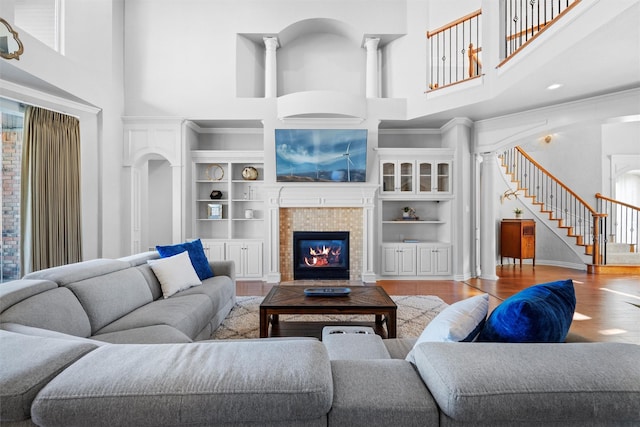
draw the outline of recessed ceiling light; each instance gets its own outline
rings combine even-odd
[[[555,83],[547,87],[548,90],[554,90],[560,88],[562,85],[563,84]]]

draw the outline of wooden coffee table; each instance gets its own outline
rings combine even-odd
[[[350,287],[351,291],[348,296],[306,296],[303,290],[311,286],[285,285],[273,286],[260,305],[260,338],[269,337],[269,326],[272,325],[272,336],[279,336],[283,334],[273,334],[274,329],[282,330],[279,319],[279,315],[290,314],[316,315],[331,314],[358,315],[375,315],[374,329],[378,332],[384,332],[383,324],[386,324],[386,338],[396,338],[396,324],[397,306],[384,289],[378,286],[358,286]],[[334,324],[346,325],[351,322],[318,322],[323,326]],[[358,325],[367,325],[367,323],[357,322]],[[287,325],[294,322],[280,322]]]

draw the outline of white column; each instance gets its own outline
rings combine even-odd
[[[265,98],[270,98],[277,97],[277,71],[276,50],[279,46],[277,37],[263,37],[266,50],[265,63]]]
[[[366,51],[366,98],[375,98],[379,97],[378,56],[378,46],[380,39],[378,38],[366,38],[364,44]]]
[[[481,272],[480,279],[497,280],[498,276],[495,274],[497,253],[496,248],[496,218],[495,213],[496,199],[494,187],[494,178],[498,172],[497,167],[497,154],[494,152],[482,153],[483,161],[481,167],[480,219],[480,250]]]

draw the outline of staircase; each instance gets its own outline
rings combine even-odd
[[[587,271],[591,273],[627,273],[636,274],[640,272],[640,255],[637,251],[638,210],[634,215],[623,215],[632,219],[632,224],[623,224],[622,229],[636,230],[635,241],[630,244],[615,245],[615,234],[612,230],[620,228],[619,221],[615,221],[615,226],[606,218],[614,216],[605,210],[600,211],[593,208],[564,184],[547,171],[518,146],[507,150],[500,155],[501,163],[513,190],[507,190],[503,196],[508,197],[522,191],[529,206],[536,216],[547,224],[587,265]],[[613,240],[608,241],[607,236],[614,234]]]
[[[639,250],[640,242],[638,231],[640,227],[640,208],[632,205],[609,198],[598,193],[596,197],[598,210],[606,215],[603,220],[601,230],[606,237],[603,249],[603,263],[608,271],[631,272],[640,272],[640,254]]]

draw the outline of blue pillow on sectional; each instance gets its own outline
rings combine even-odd
[[[198,239],[193,241],[169,246],[156,246],[156,249],[162,258],[170,257],[178,254],[187,251],[192,264],[200,280],[204,280],[214,276],[205,253],[200,239]]]
[[[564,342],[573,318],[576,304],[575,292],[572,280],[559,281],[536,285],[525,289],[502,302],[490,315],[476,341],[521,343]]]

